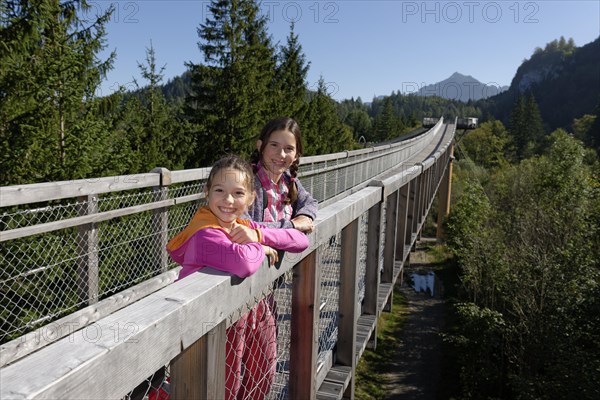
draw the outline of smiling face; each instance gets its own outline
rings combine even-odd
[[[233,222],[243,214],[254,199],[254,193],[248,184],[249,180],[245,172],[230,168],[224,168],[217,172],[213,177],[210,186],[207,191],[207,199],[209,208],[217,218],[220,224],[223,228],[230,229]]]
[[[297,147],[296,138],[293,133],[288,130],[276,130],[271,133],[265,143],[261,155],[261,161],[271,179],[277,183],[282,175],[291,165],[297,158]],[[263,141],[257,140],[257,148],[260,153],[263,146]]]

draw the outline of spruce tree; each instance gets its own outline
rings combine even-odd
[[[302,113],[306,100],[306,78],[310,63],[306,63],[306,58],[302,51],[302,47],[298,39],[298,35],[294,34],[294,22],[290,27],[290,33],[288,37],[286,46],[281,48],[280,61],[277,70],[276,78],[280,96],[276,108],[281,115],[286,115],[296,119],[302,125]]]
[[[109,155],[106,144],[109,140],[105,122],[97,117],[97,103],[93,98],[102,78],[111,67],[114,53],[104,61],[98,60],[98,53],[104,49],[105,26],[111,15],[113,8],[89,22],[80,15],[91,8],[86,0],[38,0],[34,1],[3,1],[0,40],[0,142],[3,150],[0,162],[0,178],[3,183],[28,183],[40,181],[81,178],[102,172],[104,162]]]
[[[354,142],[351,129],[345,125],[341,123],[337,114],[337,109],[335,101],[327,94],[327,88],[322,77],[319,80],[316,94],[312,97],[307,107],[307,113],[305,125],[303,129],[305,154],[308,155],[317,155],[335,152],[354,148]]]
[[[529,152],[528,147],[531,139],[528,136],[526,112],[526,101],[523,96],[519,96],[513,108],[510,118],[509,127],[513,142],[516,160],[520,160],[527,157]]]
[[[260,15],[258,4],[253,0],[213,0],[209,7],[210,15],[197,31],[201,40],[197,43],[205,58],[205,64],[187,64],[191,71],[191,92],[187,99],[186,114],[195,126],[193,133],[196,135],[197,145],[193,162],[199,166],[207,166],[225,152],[234,152],[247,157],[254,148],[256,139],[263,124],[272,116],[275,64],[274,50],[266,30],[266,17]]]
[[[180,117],[178,103],[168,104],[161,90],[161,83],[163,79],[163,72],[166,66],[158,68],[156,58],[155,50],[151,42],[150,47],[146,49],[146,59],[144,64],[137,62],[142,77],[148,84],[143,89],[134,78],[135,84],[142,94],[141,100],[131,96],[130,101],[132,108],[138,108],[141,119],[139,126],[132,125],[130,131],[138,146],[138,153],[140,162],[141,172],[146,172],[155,167],[165,167],[171,169],[183,169],[192,146],[192,137],[184,133],[183,126],[185,122]]]
[[[530,93],[526,100],[525,113],[527,120],[527,126],[528,136],[534,145],[532,146],[536,151],[539,154],[543,148],[545,135],[543,123],[538,105],[533,94]]]

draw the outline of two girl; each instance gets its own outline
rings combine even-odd
[[[310,233],[313,229],[313,221],[316,216],[317,204],[296,178],[302,148],[300,130],[297,123],[289,118],[278,118],[266,124],[261,133],[257,145],[257,150],[253,155],[254,171],[240,157],[230,156],[220,160],[213,166],[206,185],[208,206],[200,208],[186,228],[169,242],[168,250],[174,260],[183,265],[179,280],[207,265],[243,277],[253,274],[261,264],[266,254],[273,265],[279,258],[275,249],[299,253],[308,247],[308,239],[302,232]],[[274,300],[271,294],[260,301],[227,330],[227,350],[226,399],[262,399],[268,395],[275,375],[277,344]],[[254,221],[260,221],[262,225],[240,217],[247,211]]]

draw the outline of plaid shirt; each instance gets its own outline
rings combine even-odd
[[[263,204],[264,208],[263,222],[276,222],[282,220],[291,220],[293,209],[291,204],[286,204],[285,202],[288,196],[289,188],[284,175],[278,180],[280,181],[276,183],[271,180],[263,166],[259,162],[257,170],[257,176],[260,181],[262,188],[265,190],[267,203]]]

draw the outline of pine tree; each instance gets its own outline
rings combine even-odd
[[[513,108],[510,119],[509,125],[513,143],[515,155],[517,160],[525,158],[529,152],[528,147],[531,139],[528,136],[526,112],[526,102],[524,96],[519,96]]]
[[[384,104],[380,111],[376,116],[373,128],[372,140],[377,141],[382,141],[391,139],[399,136],[403,128],[399,119],[394,110],[392,96],[387,96],[384,101]]]
[[[310,101],[307,107],[307,114],[303,130],[305,155],[316,155],[330,153],[353,148],[355,143],[352,136],[352,132],[350,128],[341,123],[338,117],[336,103],[327,93],[327,88],[322,77],[318,81],[317,91]]]
[[[178,104],[169,105],[162,93],[160,85],[163,79],[163,73],[166,65],[158,68],[155,51],[151,42],[150,47],[146,49],[146,57],[145,64],[137,62],[141,75],[148,84],[143,90],[134,78],[135,84],[142,94],[141,101],[134,97],[129,98],[133,109],[138,108],[141,119],[138,126],[132,125],[130,131],[131,136],[135,137],[140,162],[141,172],[146,172],[155,167],[165,167],[171,169],[183,169],[192,147],[192,137],[185,135],[183,127],[184,122],[178,114],[179,108]]]
[[[302,51],[302,47],[298,39],[298,35],[294,34],[294,22],[290,27],[290,33],[288,37],[286,46],[281,48],[280,61],[277,70],[276,78],[280,96],[278,103],[279,109],[278,114],[290,116],[298,121],[302,125],[302,111],[306,102],[306,77],[311,62],[306,63],[306,58]]]
[[[526,101],[525,108],[525,113],[527,120],[527,125],[528,136],[534,145],[532,146],[536,151],[539,154],[543,148],[544,144],[543,142],[546,135],[545,134],[542,120],[538,105],[533,94],[529,94]]]
[[[194,163],[200,166],[208,165],[225,152],[234,152],[248,157],[255,145],[255,141],[262,126],[272,115],[275,63],[274,50],[266,30],[266,17],[260,15],[259,7],[254,0],[213,0],[209,7],[210,15],[197,31],[200,37],[199,48],[204,53],[205,64],[188,64],[192,74],[191,83],[191,92],[187,99],[186,113],[195,126],[197,145]]]
[[[28,183],[38,181],[81,178],[102,170],[102,165],[108,155],[104,149],[107,138],[105,122],[96,117],[97,107],[94,96],[102,78],[111,67],[114,53],[103,61],[98,61],[98,53],[104,49],[105,25],[111,16],[112,8],[89,23],[79,15],[90,8],[86,0],[39,0],[35,1],[8,1],[3,3],[0,54],[0,140],[3,150],[0,162],[0,179],[6,183]]]
[[[537,103],[531,93],[529,96],[519,96],[513,108],[510,118],[510,130],[514,144],[516,159],[521,160],[530,157],[535,154],[539,154],[543,147],[545,134],[541,117]]]

